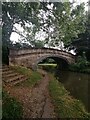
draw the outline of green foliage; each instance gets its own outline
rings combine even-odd
[[[23,84],[19,83],[18,85],[21,85],[26,86],[24,85],[31,87],[32,87],[38,83],[41,79],[42,77],[40,73],[36,71],[33,71],[25,67],[16,66],[12,66],[13,69],[18,72],[26,76],[27,78],[27,80],[23,82],[21,83]]]
[[[73,8],[73,3],[67,2],[49,2],[51,3],[45,2],[47,3],[39,2],[26,2],[28,3],[23,2],[17,3],[19,2],[3,2],[2,5],[2,19],[3,23],[2,30],[2,34],[3,44],[9,45],[10,41],[10,37],[12,32],[18,32],[14,29],[13,28],[16,23],[21,25],[25,29],[27,29],[26,41],[33,42],[33,38],[35,41],[35,37],[36,33],[42,31],[46,33],[45,39],[46,37],[45,43],[51,46],[58,46],[62,40],[65,44],[67,44],[71,43],[71,38],[73,37],[77,37],[77,34],[79,34],[85,31],[85,26],[86,16],[84,10],[84,5],[83,3],[74,7]],[[37,46],[41,47],[41,43],[35,42],[36,46]],[[29,26],[27,28],[26,24],[27,22]],[[50,6],[52,7],[47,7]]]
[[[50,58],[48,59],[48,63],[55,63],[55,60],[54,60]]]
[[[70,65],[69,69],[73,71],[76,71],[79,72],[77,71],[81,72],[90,73],[90,64],[87,60],[85,56],[85,55],[84,53],[82,58],[82,56],[78,56],[77,62],[75,63]]]
[[[25,25],[26,23],[31,24],[31,23],[35,25],[35,23],[36,25],[38,21],[37,19],[37,15],[36,15],[38,12],[38,2],[34,3],[33,2],[29,3],[21,2],[20,3],[16,2],[2,2],[2,22],[3,20],[2,29],[2,40],[3,44],[7,45],[8,47],[10,44],[10,37],[12,32],[18,32],[15,30],[13,30],[14,26],[16,23],[21,25],[21,26],[25,27]]]
[[[52,81],[51,79],[49,86],[50,94],[53,99],[54,100],[52,100],[55,107],[55,112],[57,113],[57,117],[60,118],[83,118],[81,119],[86,118],[90,118],[90,114],[87,113],[84,106],[81,102],[81,101],[75,99],[69,95],[69,93],[60,82],[58,82],[55,78],[51,77]]]
[[[22,117],[22,107],[20,103],[19,102],[18,103],[16,99],[11,97],[4,91],[3,92],[2,96],[3,102],[2,106],[3,110],[2,108],[2,114],[3,120],[6,119],[14,119],[12,120],[18,119]]]
[[[85,31],[85,27],[86,17],[84,10],[84,5],[83,3],[79,5],[78,5],[75,7],[73,7],[73,3],[67,2],[62,2],[64,3],[58,2],[60,3],[55,2],[54,4],[53,2],[53,6],[52,9],[48,9],[48,8],[49,7],[45,6],[47,10],[46,13],[48,10],[49,14],[47,15],[48,19],[44,20],[46,25],[44,28],[42,25],[42,28],[47,32],[45,33],[49,33],[48,35],[48,39],[47,37],[46,42],[52,46],[58,46],[60,43],[60,41],[63,41],[65,45],[69,44],[69,42],[70,44],[73,37],[77,37],[77,35]],[[50,31],[50,28],[53,28],[53,31]]]
[[[43,48],[44,46],[44,42],[39,40],[35,40],[34,42],[33,40],[33,46],[36,48]]]
[[[81,55],[82,57],[84,51],[86,54],[87,60],[90,61],[90,34],[87,30],[83,33],[78,35],[78,38],[74,38],[73,37],[72,42],[69,46],[69,49],[71,49],[75,48],[77,50],[75,50],[77,54],[77,55]]]
[[[56,68],[57,64],[45,63],[47,64],[38,64],[41,69],[42,67],[42,69],[52,73],[54,73],[54,72]]]
[[[86,27],[85,32],[84,32],[80,34],[79,32],[77,39],[76,37],[72,38],[72,41],[70,45],[69,46],[70,49],[70,46],[72,50],[72,46],[76,49],[76,53],[79,55],[83,55],[82,54],[85,50],[86,54],[87,60],[90,61],[90,15],[89,11],[87,12],[86,13],[86,19],[87,17],[85,24]],[[89,3],[88,2],[88,4],[89,4]]]
[[[88,63],[85,57],[83,57],[79,56],[77,62],[78,69],[79,68],[84,69],[88,64]]]
[[[32,3],[32,2],[28,4],[29,3],[22,2],[18,3],[20,2],[2,2],[2,47],[3,45],[2,53],[2,57],[3,63],[7,64],[9,60],[8,57],[8,55],[7,51],[8,53],[7,47],[10,48],[8,47],[13,47],[13,43],[10,41],[10,37],[12,33],[12,32],[16,32],[18,33],[14,26],[16,23],[22,26],[23,27],[25,27],[26,23],[31,24],[31,23],[35,25],[36,23],[37,25],[38,19],[37,21],[36,11],[38,14],[38,3]],[[20,48],[22,46],[18,43],[17,42],[16,47]]]
[[[40,62],[41,65],[41,63],[49,65],[52,64],[52,65],[57,63],[56,62],[54,59],[50,58],[47,58]]]

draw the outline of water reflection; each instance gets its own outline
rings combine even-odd
[[[73,98],[76,98],[82,101],[84,104],[88,112],[89,111],[90,113],[90,96],[89,92],[90,80],[90,75],[86,74],[78,73],[67,71],[61,71],[63,72],[57,71],[55,75],[59,81],[63,83],[66,89],[69,90],[71,95],[75,97]]]

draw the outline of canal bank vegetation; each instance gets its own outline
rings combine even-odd
[[[23,113],[22,108],[21,102],[20,104],[16,99],[12,97],[5,91],[3,91],[2,96],[3,103],[2,106],[2,116],[3,120],[6,119],[13,119],[13,120],[21,118]]]
[[[74,97],[70,96],[70,93],[66,90],[62,84],[51,75],[50,76],[51,80],[49,84],[49,89],[53,104],[54,104],[55,108],[55,112],[57,113],[57,117],[62,118],[90,118],[90,114],[86,112],[85,108],[81,101],[78,100],[73,98]]]
[[[90,62],[88,61],[87,61],[86,57],[78,56],[76,63],[69,65],[69,68],[68,66],[67,70],[75,72],[85,73],[90,74]],[[38,67],[47,71],[51,73],[55,73],[55,71],[59,70],[59,69],[56,63],[43,63],[41,64],[42,63],[38,64]]]
[[[78,56],[77,62],[73,64],[72,63],[69,67],[70,72],[71,71],[84,73],[88,73],[89,75],[90,71],[90,62],[88,62],[84,54],[81,58],[81,56]]]
[[[38,64],[38,67],[41,69],[45,70],[49,72],[54,73],[55,70],[57,66],[57,64],[53,63],[44,63],[42,64]]]
[[[33,87],[35,85],[41,80],[42,76],[38,71],[32,71],[32,70],[25,67],[19,66],[12,66],[13,69],[19,73],[20,73],[26,76],[27,78],[27,80],[22,82],[23,83],[18,83],[18,85],[22,85],[21,84],[25,86],[28,86]]]

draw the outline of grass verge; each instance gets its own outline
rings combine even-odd
[[[21,84],[25,86],[25,85],[28,86],[32,87],[38,83],[41,79],[42,77],[40,73],[36,71],[32,71],[32,70],[25,67],[17,66],[12,66],[13,69],[17,72],[26,76],[27,78],[27,80],[22,82],[23,83],[19,83],[18,85],[22,85]]]
[[[44,63],[42,64],[37,64],[40,66],[52,66],[56,67],[58,65],[56,64],[55,64],[51,63],[53,64],[49,63]]]
[[[50,76],[52,80],[50,81],[49,86],[50,95],[51,95],[53,103],[55,107],[55,112],[57,113],[57,117],[62,118],[89,118],[90,120],[90,114],[86,112],[84,105],[79,100],[75,99],[69,95],[69,93],[60,82],[57,81],[54,77]]]
[[[57,64],[45,63],[43,64],[38,64],[38,67],[51,73],[53,73],[55,70],[57,66]]]
[[[75,72],[83,73],[90,74],[90,68],[82,69],[77,69],[70,67],[69,66],[69,70]]]
[[[23,114],[22,110],[22,106],[18,101],[17,103],[16,99],[9,96],[6,91],[3,91],[2,96],[2,101],[3,99],[2,106],[2,118],[3,120],[6,119],[14,119],[12,120],[18,119],[22,117],[22,112]]]

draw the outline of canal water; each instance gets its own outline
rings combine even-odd
[[[88,74],[79,73],[67,71],[60,71],[62,72],[58,72],[56,76],[57,76],[58,80],[62,83],[63,83],[63,84],[65,87],[70,93],[70,95],[79,100],[84,104],[87,111],[90,112],[90,91],[89,93],[90,89],[90,75]]]

